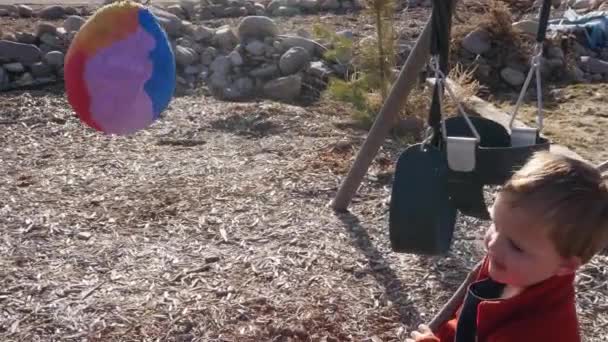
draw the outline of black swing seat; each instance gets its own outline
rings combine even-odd
[[[483,195],[483,185],[500,185],[507,181],[514,172],[523,166],[528,159],[537,151],[549,149],[550,144],[547,139],[537,134],[535,145],[512,147],[511,142],[511,137],[508,132],[503,126],[492,120],[476,116],[469,116],[470,120],[476,128],[480,136],[480,142],[475,152],[476,164],[475,169],[471,172],[459,172],[450,170],[448,176],[450,197],[456,208],[465,215],[486,220],[491,219]],[[445,120],[447,136],[473,137],[472,133],[465,120],[462,116],[455,116]]]
[[[550,146],[549,140],[541,136],[537,135],[536,144],[527,146],[521,146],[515,147],[511,146],[511,137],[507,129],[500,124],[492,120],[478,116],[469,116],[469,118],[477,130],[480,136],[480,141],[476,153],[476,167],[474,172],[476,177],[482,183],[486,185],[498,185],[502,184],[536,152],[543,150],[548,150]],[[463,116],[454,116],[445,120],[447,136],[470,137],[474,137]]]
[[[451,245],[457,210],[465,215],[485,219],[490,219],[483,195],[483,185],[497,185],[503,183],[537,151],[549,149],[550,143],[545,137],[537,136],[535,145],[516,147],[511,147],[511,137],[506,129],[495,121],[481,117],[469,116],[481,139],[475,150],[475,169],[470,172],[459,172],[451,170],[448,165],[445,146],[438,148],[432,145],[415,144],[409,147],[399,157],[396,167],[391,197],[389,220],[389,231],[392,250],[396,252],[435,255],[446,253]],[[447,136],[474,137],[463,116],[454,116],[445,120]]]
[[[447,252],[451,243],[456,217],[456,211],[449,199],[447,178],[448,170],[445,155],[437,148],[431,145],[416,144],[407,148],[400,156],[397,162],[390,205],[389,224],[389,232],[392,249],[397,252],[435,255]]]

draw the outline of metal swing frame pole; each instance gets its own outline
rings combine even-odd
[[[346,211],[370,165],[393,125],[399,112],[404,106],[411,91],[415,85],[418,73],[428,60],[430,53],[430,40],[432,28],[432,22],[430,17],[410,53],[400,73],[380,111],[346,177],[342,183],[332,203],[334,211],[342,212]]]

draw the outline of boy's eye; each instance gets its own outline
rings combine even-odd
[[[510,239],[509,238],[509,243],[513,249],[514,249],[518,252],[523,252],[523,250],[516,244],[515,243],[515,242]]]

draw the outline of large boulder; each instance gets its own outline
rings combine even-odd
[[[275,79],[270,81],[264,85],[263,90],[265,96],[271,99],[288,102],[293,100],[297,98],[300,94],[302,86],[302,77],[297,74],[296,75],[292,75]]]
[[[476,55],[481,55],[487,52],[491,49],[491,36],[487,31],[480,29],[473,31],[466,35],[462,42],[462,47],[466,50]]]
[[[30,44],[25,44],[4,40],[0,40],[0,59],[15,60],[19,62],[27,65],[31,65],[40,60],[41,56],[41,51],[36,45]]]
[[[177,16],[162,9],[155,7],[150,8],[151,13],[155,16],[160,25],[161,25],[168,35],[175,37],[175,36],[179,36],[182,28],[182,20]]]
[[[83,17],[75,15],[74,15],[67,17],[63,24],[63,26],[67,32],[74,32],[79,30],[85,22],[85,20]]]
[[[225,51],[230,51],[238,44],[238,40],[233,30],[227,25],[221,27],[215,32],[214,41],[216,46]]]
[[[301,47],[293,47],[284,53],[281,57],[279,61],[279,67],[283,75],[290,75],[295,73],[307,67],[310,63],[311,57],[307,50]]]
[[[279,31],[277,26],[275,22],[271,18],[264,16],[248,16],[240,20],[238,27],[238,36],[241,41],[248,39],[262,39],[262,40],[266,37],[275,37]]]

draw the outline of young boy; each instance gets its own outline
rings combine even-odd
[[[497,196],[491,212],[493,223],[485,235],[485,245],[487,252],[476,280],[469,286],[467,294],[454,317],[441,325],[435,335],[423,326],[412,334],[413,341],[439,342],[512,342],[526,341],[577,342],[581,341],[575,303],[574,277],[578,268],[590,260],[592,256],[604,248],[608,239],[608,188],[595,168],[583,162],[547,152],[541,152],[536,154],[506,183]]]

